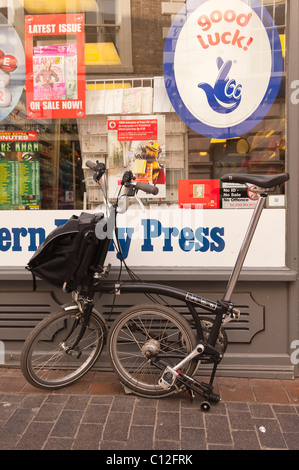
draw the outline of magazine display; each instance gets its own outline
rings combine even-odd
[[[77,99],[77,46],[73,44],[71,45],[59,45],[39,46],[33,48],[33,65],[34,87],[34,100],[44,100]]]

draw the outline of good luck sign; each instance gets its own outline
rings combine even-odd
[[[271,16],[258,0],[188,0],[176,17],[169,31],[164,50],[164,75],[166,88],[173,106],[183,121],[195,131],[208,137],[229,138],[236,137],[252,129],[267,114],[275,99],[280,86],[283,65],[280,38]]]

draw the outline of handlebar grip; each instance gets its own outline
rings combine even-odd
[[[159,191],[159,188],[156,186],[151,185],[146,183],[138,182],[137,182],[135,186],[135,187],[137,190],[141,190],[145,192],[150,194],[157,195]]]
[[[86,161],[85,165],[92,170],[94,170],[94,172],[97,168],[97,164],[94,162],[87,160],[89,161]]]

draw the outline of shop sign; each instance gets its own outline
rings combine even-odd
[[[25,82],[25,57],[24,50],[21,39],[14,28],[2,14],[0,14],[0,28],[2,33],[0,36],[0,121],[6,118],[13,110],[19,101],[23,91]]]
[[[108,130],[117,130],[117,135],[118,141],[155,140],[157,139],[157,119],[149,119],[135,120],[131,119],[129,120],[108,120]]]
[[[220,209],[210,210],[180,209],[164,205],[159,209],[153,209],[146,212],[132,209],[123,214],[118,214],[118,236],[122,250],[128,266],[169,267],[228,267],[234,264],[252,214],[252,210],[237,209],[233,210]],[[14,211],[2,211],[3,222],[0,226],[0,251],[1,266],[25,266],[39,245],[52,230],[62,224],[74,214],[79,215],[81,211],[20,211],[16,217]],[[285,209],[269,209],[263,213],[245,262],[246,267],[285,267]],[[107,261],[114,266],[119,266],[119,261],[112,242]]]
[[[38,158],[39,154],[39,145],[36,131],[0,131],[0,209],[19,210],[34,210],[39,209],[40,197],[40,163]]]
[[[27,117],[31,119],[44,118],[48,119],[65,118],[85,118],[85,95],[84,20],[83,14],[62,14],[60,15],[31,15],[25,17],[25,41],[26,63],[26,83]]]
[[[234,183],[222,183],[222,208],[255,208],[259,195],[256,191],[257,187],[253,186],[248,187],[245,185]]]
[[[259,0],[188,0],[176,17],[169,31],[164,50],[164,76],[166,87],[171,103],[182,120],[195,131],[208,137],[229,138],[238,136],[250,130],[266,115],[273,103],[279,90],[283,66],[281,44],[279,34],[271,16]]]
[[[214,209],[220,207],[220,179],[203,179],[199,180],[194,179],[190,180],[178,180],[178,197],[179,207],[184,209],[191,208],[195,208]]]
[[[108,135],[108,153],[109,175],[109,198],[114,198],[121,187],[121,182],[120,175],[127,171],[132,171],[135,177],[136,181],[157,186],[159,190],[158,195],[150,195],[150,198],[162,199],[166,197],[166,167],[165,163],[166,153],[165,115],[149,115],[147,116],[124,116],[122,120],[117,118],[113,119],[108,117],[107,121]],[[144,198],[149,198],[147,193],[139,191],[137,197]]]

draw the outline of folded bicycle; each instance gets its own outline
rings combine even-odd
[[[87,282],[72,291],[73,302],[62,306],[58,312],[50,314],[35,327],[25,342],[21,358],[21,368],[27,381],[35,386],[50,390],[56,389],[72,384],[88,372],[98,359],[105,345],[114,370],[125,388],[144,397],[165,397],[187,389],[191,401],[197,393],[203,400],[201,406],[204,411],[209,411],[211,403],[218,403],[221,397],[213,391],[213,383],[217,368],[225,353],[227,346],[226,323],[239,318],[240,312],[232,302],[232,296],[257,225],[266,202],[268,193],[273,187],[284,184],[290,177],[287,173],[273,175],[227,174],[222,177],[222,181],[256,186],[258,199],[245,236],[222,299],[215,301],[207,299],[196,294],[161,284],[144,282],[136,276],[123,259],[117,233],[117,214],[126,210],[129,197],[136,197],[139,202],[138,191],[143,191],[149,194],[157,194],[157,187],[145,183],[135,182],[132,172],[124,172],[118,197],[112,205],[108,201],[105,181],[106,169],[103,163],[87,162],[87,166],[94,171],[94,178],[103,192],[107,210],[107,216],[101,219],[95,227],[95,235],[101,239],[100,251],[96,265],[91,268]],[[128,294],[145,294],[147,300],[146,304],[132,306],[123,311],[108,329],[106,319],[95,308],[95,295],[109,294],[113,296]],[[112,237],[111,228],[114,234],[113,242],[118,250],[120,259],[130,276],[131,281],[109,280],[109,266],[105,264]],[[201,363],[212,365],[208,383],[200,381],[196,372]],[[180,313],[169,303],[170,299],[180,300],[187,308],[188,319]],[[206,317],[198,309],[209,312],[210,316]]]

